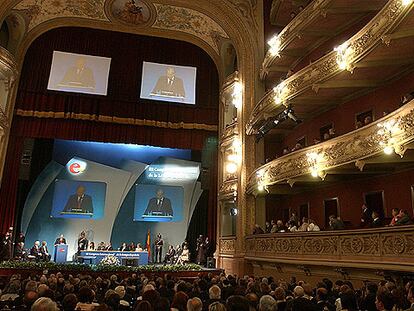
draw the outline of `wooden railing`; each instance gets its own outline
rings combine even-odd
[[[245,259],[254,263],[266,262],[277,263],[294,263],[300,265],[324,265],[340,267],[367,268],[382,270],[414,271],[414,224],[409,226],[391,227],[372,229],[349,230],[293,233],[284,233],[253,235],[245,237],[246,252]]]

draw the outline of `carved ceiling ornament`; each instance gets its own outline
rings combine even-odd
[[[365,127],[316,145],[305,148],[278,158],[256,169],[250,176],[247,190],[250,194],[256,190],[259,184],[267,186],[280,182],[311,173],[313,168],[307,157],[309,153],[323,154],[323,162],[319,164],[321,169],[329,174],[329,169],[354,162],[359,166],[362,159],[382,153],[384,148],[381,143],[383,138],[379,133],[379,125],[394,120],[399,120],[398,124],[401,131],[393,137],[396,146],[400,147],[414,141],[414,99],[401,108]]]
[[[220,54],[219,45],[220,38],[230,38],[221,26],[217,24],[214,20],[200,12],[193,9],[164,4],[154,3],[157,13],[157,18],[152,27],[155,28],[173,30],[190,34],[201,38],[211,46],[215,50],[217,54]]]
[[[403,19],[408,11],[412,9],[412,6],[404,6],[401,0],[389,0],[380,12],[360,31],[346,42],[347,46],[352,50],[352,55],[349,56],[350,67],[355,63],[360,61],[378,44],[382,42],[382,37],[399,24]],[[313,88],[317,91],[318,84],[331,78],[342,71],[338,65],[337,60],[337,53],[332,51],[316,61],[283,81],[287,93],[285,98],[287,102],[291,99],[308,89]],[[252,112],[246,127],[246,131],[248,135],[254,134],[258,131],[254,127],[260,120],[264,120],[266,115],[271,115],[275,113],[278,108],[273,99],[274,94],[273,89],[265,94],[263,98],[257,103]]]
[[[23,0],[14,7],[14,10],[18,11],[24,16],[27,21],[28,32],[42,23],[54,18],[65,17],[78,17],[104,21],[108,21],[104,8],[105,0]]]

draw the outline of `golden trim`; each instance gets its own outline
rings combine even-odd
[[[17,109],[15,115],[23,117],[48,118],[57,119],[66,119],[90,121],[110,123],[153,127],[173,129],[198,130],[202,130],[214,132],[218,132],[218,126],[205,124],[192,123],[178,122],[179,123],[161,121],[141,119],[118,117],[91,115],[92,114],[70,113],[47,111],[31,111],[27,110]]]
[[[320,163],[325,173],[330,169],[350,163],[355,162],[359,167],[360,160],[382,153],[384,147],[380,145],[381,136],[378,132],[378,124],[393,120],[395,121],[399,120],[399,126],[401,133],[394,137],[395,144],[402,147],[414,141],[414,127],[412,126],[414,122],[414,99],[401,108],[361,128],[316,145],[301,149],[276,159],[256,169],[250,176],[246,192],[251,193],[255,192],[259,184],[266,186],[308,174],[312,171],[312,163],[309,163],[308,154],[314,153],[324,155],[323,163]]]

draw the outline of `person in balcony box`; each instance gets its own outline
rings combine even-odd
[[[302,223],[300,227],[299,226],[298,231],[308,231],[307,228],[308,230],[309,223],[308,218],[304,217],[302,219]]]
[[[262,228],[257,224],[256,223],[253,229],[253,234],[263,234],[264,232]]]
[[[316,224],[314,220],[310,219],[309,220],[309,224],[307,230],[308,231],[320,231],[320,227]]]
[[[400,217],[399,212],[401,211],[397,208],[393,208],[392,211],[392,218],[390,223],[389,226],[395,226]]]
[[[343,222],[340,218],[335,216],[336,215],[330,215],[329,218],[329,226],[330,230],[341,230],[345,229],[345,226]]]
[[[370,226],[371,228],[375,228],[382,227],[383,226],[382,219],[380,217],[378,212],[374,211],[372,213],[372,219],[373,219],[371,224]]]
[[[395,225],[408,225],[412,224],[412,221],[409,216],[405,210],[401,209],[399,213],[399,219],[397,220]]]

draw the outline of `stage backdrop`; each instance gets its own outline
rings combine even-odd
[[[81,231],[86,231],[88,240],[97,244],[102,241],[107,242],[111,241],[115,249],[123,242],[133,242],[145,245],[146,233],[150,230],[153,242],[157,233],[161,233],[165,239],[165,249],[170,244],[176,245],[184,241],[191,216],[202,192],[200,185],[197,181],[200,172],[199,163],[185,160],[191,158],[191,152],[186,150],[119,144],[92,143],[56,140],[54,151],[54,159],[41,173],[32,187],[25,203],[22,218],[22,231],[26,233],[26,243],[28,247],[36,240],[46,240],[52,250],[55,237],[64,233],[69,245],[69,259],[73,256],[77,249],[77,240]],[[170,223],[154,220],[150,222],[135,221],[134,210],[138,202],[143,202],[156,195],[154,191],[163,188],[173,203],[171,207],[175,218]],[[153,174],[155,169],[161,174],[155,178]],[[175,175],[177,170],[189,173]]]

